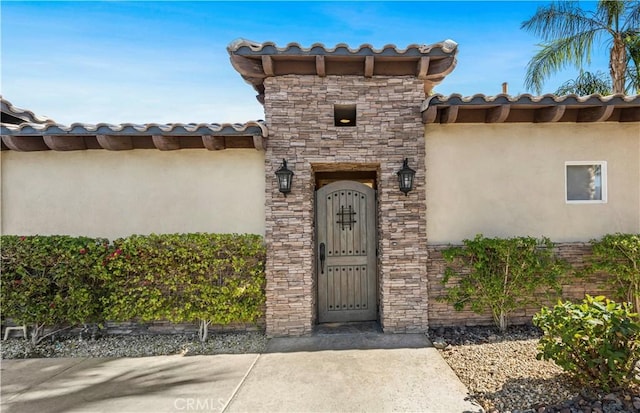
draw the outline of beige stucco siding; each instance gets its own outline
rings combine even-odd
[[[448,125],[432,124],[426,126],[427,236],[430,244],[455,243],[481,232],[486,236],[546,236],[555,241],[585,241],[612,232],[640,232],[640,124],[622,122],[585,124],[568,123],[536,124],[456,124]],[[565,165],[566,161],[607,161],[607,176],[608,202],[599,204],[566,204],[565,199]]]
[[[264,234],[264,153],[253,150],[228,150],[212,152],[207,150],[188,149],[178,151],[138,150],[115,152],[96,150],[65,152],[46,151],[38,152],[2,151],[2,234],[65,234],[107,237],[111,239],[132,234],[204,232]]]

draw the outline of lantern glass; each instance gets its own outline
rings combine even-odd
[[[399,188],[407,197],[409,192],[413,189],[413,185],[414,177],[416,172],[408,166],[408,158],[405,158],[402,169],[397,172],[399,183]]]
[[[286,194],[291,192],[292,178],[294,174],[291,170],[288,169],[287,165],[287,161],[283,158],[282,165],[275,173],[277,178],[278,184],[278,188],[281,193]]]

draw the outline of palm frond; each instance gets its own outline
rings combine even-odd
[[[628,60],[637,67],[640,66],[640,33],[630,33],[628,32],[623,35],[623,38],[628,56]]]
[[[625,11],[623,16],[624,22],[623,30],[620,31],[628,30],[635,31],[637,32],[640,31],[640,0],[632,0],[628,5]]]
[[[625,87],[628,94],[640,94],[640,32],[628,31],[623,36],[627,53],[627,58],[626,83]]]
[[[558,39],[542,45],[540,49],[527,65],[527,71],[525,81],[525,88],[536,91],[540,95],[545,80],[552,74],[568,66],[581,67],[584,62],[588,63],[590,60],[590,52],[594,39],[598,33],[593,31],[583,33],[567,38]]]
[[[625,10],[623,16],[624,22],[621,31],[635,31],[636,33],[640,33],[640,1],[636,0],[626,0],[625,3]]]
[[[626,0],[600,0],[595,14],[599,21],[605,22],[610,32],[618,32],[620,29],[620,21],[625,12],[626,8]]]
[[[640,27],[640,1],[635,1],[632,6],[631,6],[628,14],[626,19],[628,23],[627,23],[629,28],[633,27],[637,27],[636,28]]]
[[[556,95],[560,95],[575,94],[580,96],[584,96],[594,94],[608,95],[611,94],[612,86],[610,79],[606,73],[599,71],[595,73],[581,71],[579,75],[574,79],[568,81],[561,85],[555,92]]]
[[[585,32],[603,30],[607,30],[606,24],[594,16],[590,16],[579,7],[577,2],[554,2],[549,5],[539,7],[534,16],[521,24],[521,28],[540,37],[546,42],[554,40],[559,38],[572,37]]]
[[[631,95],[636,94],[640,94],[640,71],[638,67],[630,66],[627,69],[626,76],[627,82],[625,85],[626,90],[626,94]]]

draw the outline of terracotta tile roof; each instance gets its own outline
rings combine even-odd
[[[246,48],[250,53],[265,54],[302,55],[374,55],[394,56],[411,55],[417,56],[430,53],[437,54],[439,48],[441,54],[448,55],[457,48],[457,43],[451,40],[447,40],[437,43],[429,45],[424,45],[412,44],[403,49],[398,48],[396,45],[388,44],[379,49],[374,48],[371,44],[363,44],[356,48],[352,48],[345,43],[341,43],[333,47],[328,47],[321,43],[315,43],[306,48],[296,42],[292,42],[283,47],[278,47],[274,42],[269,42],[259,43],[244,39],[236,39],[227,46],[228,53],[241,54],[245,54],[242,49]]]
[[[252,121],[243,124],[215,123],[184,124],[180,123],[168,124],[112,124],[100,123],[95,125],[79,123],[74,123],[68,126],[53,123],[47,124],[25,123],[19,125],[4,123],[0,125],[2,140],[2,149],[9,149],[19,151],[28,151],[51,150],[61,151],[95,149],[117,150],[146,149],[173,150],[187,148],[205,148],[211,150],[219,150],[229,148],[253,148],[264,151],[265,139],[268,135],[268,130],[264,121]]]
[[[0,99],[2,118],[2,123],[20,123],[24,122],[40,124],[45,123],[54,123],[53,120],[46,117],[35,115],[32,111],[15,107],[13,104],[0,95]]]
[[[547,94],[540,96],[525,94],[514,96],[503,94],[488,96],[481,94],[465,97],[459,94],[453,94],[449,96],[437,95],[431,96],[424,101],[421,108],[423,123],[491,123],[514,122],[599,122],[606,121],[635,122],[640,121],[640,95],[625,96],[621,94],[602,96],[597,94],[585,96],[570,95],[562,96]]]
[[[388,44],[379,50],[366,43],[354,49],[345,44],[339,44],[333,47],[328,47],[321,43],[317,43],[305,48],[297,43],[291,43],[281,48],[271,42],[259,43],[243,39],[239,39],[230,43],[227,48],[232,65],[241,75],[259,93],[258,100],[264,103],[264,78],[291,74],[300,75],[316,75],[321,77],[335,75],[349,75],[369,77],[376,76],[414,76],[425,81],[425,89],[429,91],[446,77],[456,67],[457,42],[449,40],[429,45],[421,45],[413,44],[403,49]]]
[[[52,123],[43,124],[25,123],[18,125],[2,124],[2,135],[24,136],[37,135],[94,135],[98,134],[115,135],[152,135],[175,136],[198,136],[207,135],[211,136],[256,135],[267,137],[268,133],[266,125],[263,121],[251,121],[243,124],[235,123],[225,123],[221,124],[213,123],[195,123],[185,124],[181,123],[163,124],[152,123],[146,124],[135,124],[131,123],[117,124],[100,123],[98,124],[74,123],[68,126]]]
[[[604,103],[611,104],[626,102],[640,104],[640,95],[633,95],[629,96],[620,94],[603,96],[596,94],[584,96],[573,95],[575,94],[560,96],[552,94],[547,94],[540,96],[535,96],[528,94],[524,94],[513,96],[505,94],[501,94],[493,96],[487,96],[483,94],[477,94],[465,97],[459,94],[454,94],[447,96],[435,95],[430,99],[431,105],[446,104],[476,104],[497,103],[520,104],[526,105],[545,104],[586,105],[593,104],[600,105]]]

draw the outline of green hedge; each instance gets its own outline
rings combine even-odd
[[[103,300],[106,318],[115,321],[123,321],[135,318],[144,321],[164,319],[174,322],[201,321],[201,339],[206,340],[206,328],[210,323],[223,324],[234,322],[253,322],[260,316],[264,300],[264,270],[265,252],[261,237],[252,235],[182,234],[134,236],[114,241],[113,251],[105,259],[105,284],[110,290]]]
[[[590,258],[589,263],[583,272],[587,273],[602,272],[606,273],[608,282],[614,289],[618,300],[631,303],[635,312],[640,312],[640,234],[629,234],[617,233],[603,236],[600,240],[590,240],[593,247],[593,254]]]
[[[39,341],[45,326],[53,326],[61,324],[80,324],[99,320],[101,316],[100,296],[103,291],[101,287],[104,273],[103,259],[109,248],[107,240],[82,237],[58,236],[1,236],[1,270],[2,292],[0,300],[0,310],[4,318],[12,318],[16,323],[31,325],[33,342]]]
[[[228,234],[199,234],[136,235],[116,240],[111,244],[105,239],[62,236],[2,236],[2,291],[0,307],[3,317],[12,319],[17,323],[31,325],[33,342],[39,341],[44,326],[71,325],[107,320],[116,321],[135,320],[201,321],[201,339],[206,339],[207,326],[211,323],[254,322],[261,314],[264,301],[264,271],[265,251],[261,236]]]

